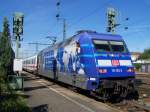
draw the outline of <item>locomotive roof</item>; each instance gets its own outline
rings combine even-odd
[[[85,35],[86,37],[88,35],[88,38],[95,39],[109,40],[119,40],[117,41],[122,40],[123,40],[121,36],[120,35],[112,34],[108,34],[93,32],[82,32],[84,33],[80,33],[84,36]],[[86,35],[86,34],[87,34],[87,35]]]
[[[85,36],[85,37],[93,39],[97,39],[108,40],[117,40],[115,41],[123,40],[121,36],[119,35],[114,34],[110,34],[98,33],[94,31],[81,31],[71,37],[67,39],[63,42],[56,43],[54,46],[50,46],[42,50],[41,52],[44,51],[46,51],[50,49],[54,49],[58,47],[58,46],[62,46],[63,44],[63,46],[68,44],[68,43],[74,39],[76,40],[77,39],[78,41],[78,38],[81,38]]]

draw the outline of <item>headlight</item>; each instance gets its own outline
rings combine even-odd
[[[129,68],[128,67],[127,72],[134,72],[134,68]]]
[[[99,69],[99,72],[103,74],[106,73],[107,73],[107,69]]]

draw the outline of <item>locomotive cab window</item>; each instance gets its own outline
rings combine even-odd
[[[95,46],[96,51],[101,52],[105,52],[108,51],[106,52],[110,51],[110,49],[108,41],[102,40],[93,40],[94,48]]]
[[[110,41],[110,44],[113,52],[126,52],[126,48],[124,44],[124,42],[120,41]]]

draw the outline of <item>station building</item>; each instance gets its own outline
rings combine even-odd
[[[143,60],[141,64],[142,65],[141,68],[141,72],[150,73],[150,59],[146,60]]]
[[[141,64],[141,69],[138,71],[145,73],[150,73],[150,59],[145,60],[141,60],[140,57],[142,53],[138,52],[131,52],[131,58],[133,62],[133,63],[137,63]]]

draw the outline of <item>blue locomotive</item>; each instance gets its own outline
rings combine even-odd
[[[37,69],[38,74],[48,77],[52,79],[56,78],[58,81],[89,91],[95,95],[100,97],[101,98],[106,99],[110,98],[114,95],[122,96],[124,97],[135,89],[134,86],[134,82],[135,76],[134,67],[133,67],[130,54],[124,41],[120,35],[104,34],[99,33],[91,31],[81,31],[77,33],[77,34],[70,38],[51,47],[49,47],[43,50],[38,54],[37,59],[38,62]],[[54,66],[56,66],[56,73],[54,73],[53,68],[54,70]],[[54,64],[54,60],[57,61],[57,64]]]

